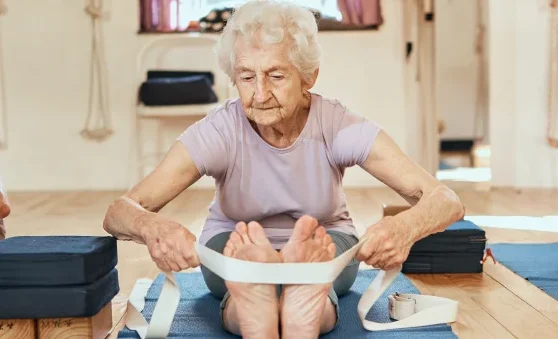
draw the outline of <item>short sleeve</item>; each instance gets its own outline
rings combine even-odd
[[[226,109],[222,109],[212,112],[186,129],[178,138],[185,146],[193,160],[200,174],[218,178],[225,174],[228,167],[229,152],[231,143],[228,122],[226,118]]]
[[[331,145],[332,155],[335,162],[339,167],[344,168],[351,167],[357,165],[361,166],[365,161],[380,130],[378,125],[365,117],[350,111],[341,105],[337,105],[334,112],[333,121],[331,141]]]

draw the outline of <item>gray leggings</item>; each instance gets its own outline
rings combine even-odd
[[[337,319],[339,319],[339,312],[338,297],[342,296],[349,292],[357,276],[359,266],[359,262],[354,258],[340,274],[333,283],[332,289],[330,290],[329,297],[335,307],[337,314]],[[216,297],[222,300],[221,305],[221,310],[223,310],[229,295],[224,280],[202,265],[201,270],[206,284],[211,293]],[[335,231],[326,231],[331,237],[336,246],[336,257],[340,255],[357,244],[359,240],[354,236]],[[230,231],[216,235],[207,242],[206,247],[207,247],[222,254],[231,233]],[[281,294],[281,286],[279,286],[278,293]]]

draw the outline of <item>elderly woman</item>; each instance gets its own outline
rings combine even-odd
[[[227,256],[258,262],[319,262],[331,260],[358,243],[359,239],[346,205],[342,184],[345,168],[358,165],[403,196],[413,207],[397,216],[385,218],[367,229],[366,234],[371,239],[332,284],[279,286],[225,282],[202,265],[202,271],[208,289],[222,301],[222,322],[227,331],[251,338],[313,338],[334,328],[339,316],[338,297],[348,292],[356,277],[359,261],[384,269],[395,267],[405,261],[414,242],[434,232],[439,232],[463,216],[464,210],[457,196],[420,167],[408,159],[388,135],[373,122],[351,111],[338,101],[325,98],[310,91],[316,81],[320,64],[320,50],[315,19],[309,10],[289,2],[254,1],[239,7],[227,24],[218,49],[220,65],[238,89],[239,98],[230,100],[184,131],[155,170],[109,207],[104,223],[105,230],[119,238],[146,244],[155,263],[163,270],[179,271],[200,265],[194,246],[196,238],[186,227],[157,213],[162,207],[205,174],[215,178],[217,191],[199,240],[204,245]]]

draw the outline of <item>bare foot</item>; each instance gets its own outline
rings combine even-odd
[[[279,313],[276,286],[267,284],[251,284],[225,281],[226,285],[230,294],[224,313],[225,326],[230,332],[241,335],[245,338],[279,338]],[[281,262],[281,258],[278,252],[273,249],[260,224],[252,222],[247,225],[243,223],[238,223],[235,231],[231,235],[224,250],[224,255],[242,260],[257,262]]]
[[[332,283],[316,285],[285,285],[281,299],[281,320],[282,336],[286,338],[317,338],[321,332],[328,332],[335,323],[335,309],[328,296]],[[333,260],[335,254],[335,245],[323,227],[319,226],[315,218],[304,216],[297,221],[292,235],[288,242],[280,252],[284,262],[320,262]]]

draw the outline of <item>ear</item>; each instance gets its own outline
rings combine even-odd
[[[317,68],[313,73],[311,77],[307,79],[306,80],[303,87],[304,87],[305,90],[310,90],[315,84],[316,83],[319,72],[319,68]]]

